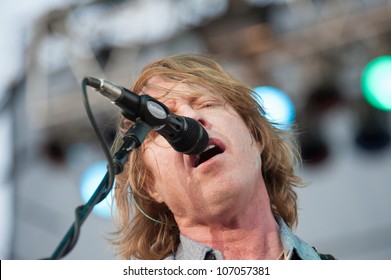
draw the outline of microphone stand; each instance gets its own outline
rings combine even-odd
[[[74,247],[78,239],[80,232],[80,228],[96,204],[100,203],[108,194],[112,190],[112,185],[109,185],[109,170],[106,174],[97,188],[87,203],[76,208],[75,215],[75,221],[69,229],[60,243],[50,258],[45,259],[55,260],[60,259],[67,255]],[[135,122],[123,137],[123,143],[119,150],[115,154],[112,159],[112,162],[115,175],[120,174],[123,170],[125,164],[128,160],[130,153],[141,145],[152,128],[148,125],[139,119]]]

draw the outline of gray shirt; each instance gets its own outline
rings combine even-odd
[[[292,231],[281,218],[276,218],[279,225],[279,231],[285,254],[288,259],[318,260],[321,259],[313,247],[305,242],[295,235],[294,235]],[[180,243],[176,252],[166,257],[166,260],[199,260],[210,259],[223,260],[224,258],[221,252],[191,239],[180,234]]]

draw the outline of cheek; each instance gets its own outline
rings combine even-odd
[[[143,152],[143,159],[146,166],[152,173],[156,180],[160,180],[162,178],[162,174],[165,174],[165,168],[167,165],[169,161],[168,153],[163,152],[161,147],[157,147],[155,146],[157,145],[154,144],[146,146]]]
[[[239,150],[238,154],[240,155],[243,160],[246,160],[249,165],[256,168],[256,170],[260,170],[262,166],[261,156],[261,152],[262,148],[260,143],[256,142],[247,126],[241,118],[237,115],[232,115],[232,117],[229,121],[229,125],[231,133],[231,139],[235,139],[233,145],[237,146]]]
[[[155,185],[150,187],[158,192],[162,196],[166,195],[173,187],[178,184],[178,174],[176,173],[178,161],[176,152],[169,148],[165,148],[154,145],[149,145],[145,148],[143,157],[145,165],[151,172],[155,180]]]
[[[162,176],[162,172],[164,175],[164,171],[163,169],[162,171],[160,166],[164,166],[164,163],[163,165],[159,163],[158,158],[164,158],[160,156],[159,157],[159,152],[152,148],[147,146],[144,150],[143,153],[143,161],[146,167],[151,173],[151,174],[154,179],[152,184],[146,186],[147,190],[147,191],[152,198],[159,203],[163,203],[164,199],[161,195],[162,182],[161,180]]]
[[[146,147],[154,148],[156,151],[156,148],[169,148],[170,146],[170,145],[165,138],[154,131],[152,131],[150,136],[146,141],[144,141]]]

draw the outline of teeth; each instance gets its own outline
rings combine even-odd
[[[208,150],[213,148],[216,146],[214,145],[208,145],[203,152],[208,151]]]

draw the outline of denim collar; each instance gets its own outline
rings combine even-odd
[[[313,247],[295,235],[292,231],[281,218],[275,218],[279,225],[279,231],[281,240],[288,260],[294,258],[294,254],[297,254],[298,258],[304,260],[320,260],[319,256]]]

